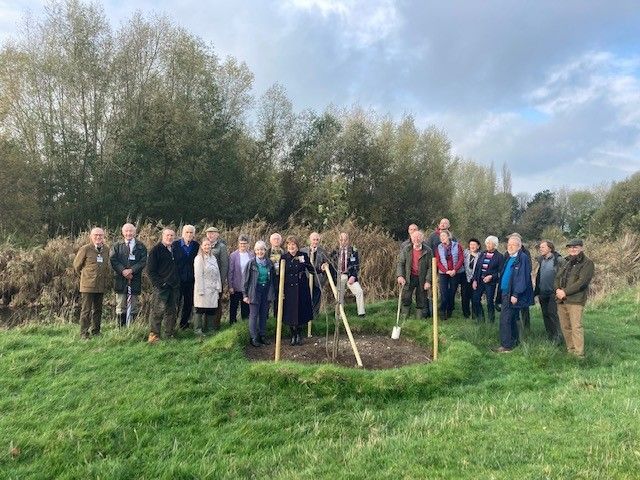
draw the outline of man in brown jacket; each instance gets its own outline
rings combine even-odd
[[[594,274],[594,263],[584,255],[582,239],[575,239],[566,244],[570,254],[566,259],[566,263],[560,267],[555,277],[556,298],[558,303],[558,315],[568,352],[579,357],[584,357],[584,334],[582,322],[583,309],[586,303],[589,284]]]
[[[88,339],[90,333],[95,336],[100,334],[101,318],[104,293],[106,289],[109,272],[109,249],[104,244],[104,231],[98,227],[91,229],[90,238],[90,243],[81,247],[76,255],[73,265],[75,270],[80,276],[81,311],[80,316],[80,334],[82,339]]]

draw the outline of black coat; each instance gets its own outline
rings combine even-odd
[[[311,295],[307,278],[306,273],[315,271],[306,253],[299,251],[294,258],[286,251],[281,258],[285,260],[284,296],[283,317],[283,322],[288,325],[294,327],[304,325],[313,319],[313,312]],[[299,256],[304,256],[304,263],[298,260]]]
[[[142,288],[142,274],[147,262],[147,250],[145,245],[137,239],[132,252],[135,258],[130,261],[128,247],[126,242],[118,242],[113,245],[110,252],[110,261],[114,274],[114,290],[118,293],[127,293],[128,282],[122,275],[122,271],[126,269],[131,268],[133,272],[133,277],[131,281],[131,293],[134,295],[140,295]]]
[[[147,273],[155,289],[161,289],[176,287],[180,285],[180,278],[178,274],[177,265],[173,252],[168,249],[164,244],[158,242],[149,252],[147,263]]]

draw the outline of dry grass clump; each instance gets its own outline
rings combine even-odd
[[[590,287],[591,293],[596,301],[606,297],[617,290],[640,284],[640,234],[627,232],[622,235],[615,241],[609,241],[592,238],[585,241],[585,254],[595,262],[595,275]]]

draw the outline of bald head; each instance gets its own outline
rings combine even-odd
[[[445,218],[442,218],[439,223],[439,230],[448,230],[450,227],[450,223],[449,219]]]

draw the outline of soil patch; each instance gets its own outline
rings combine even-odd
[[[402,337],[398,340],[393,340],[388,336],[357,334],[354,338],[365,369],[374,370],[395,368],[413,364],[427,363],[431,361],[431,350],[420,345],[410,339]],[[327,354],[325,337],[304,338],[303,346],[290,346],[290,339],[286,337],[282,339],[281,358],[283,360],[314,364],[331,363],[331,352],[333,337],[330,336]],[[346,336],[342,336],[339,342],[336,364],[348,367],[356,367],[355,357]],[[270,361],[274,360],[275,346],[273,344],[257,348],[248,345],[245,350],[246,357],[253,361]]]

